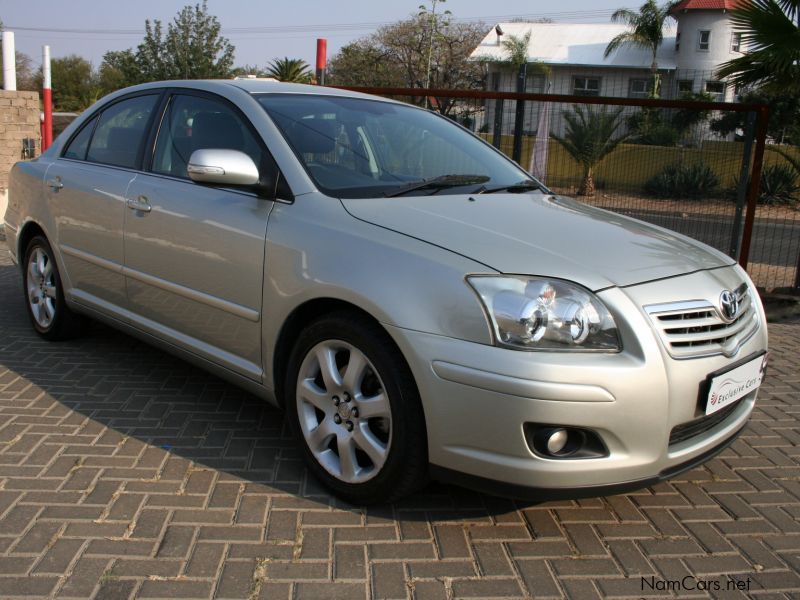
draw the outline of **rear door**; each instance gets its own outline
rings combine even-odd
[[[67,144],[63,153],[48,169],[45,183],[50,207],[56,223],[57,243],[64,261],[70,294],[78,302],[112,313],[124,307],[127,302],[123,272],[123,230],[126,192],[142,160],[144,142],[156,112],[160,91],[121,99],[105,108],[86,123]]]
[[[209,94],[177,92],[170,97],[160,124],[150,172],[138,175],[128,190],[129,209],[125,211],[124,246],[128,301],[136,325],[192,352],[257,381],[261,379],[261,332],[263,265],[267,219],[274,202],[248,189],[231,189],[194,183],[187,176],[186,166],[192,151],[203,148],[239,149],[251,156],[263,176],[275,181],[277,170],[260,139],[244,116],[230,102]]]

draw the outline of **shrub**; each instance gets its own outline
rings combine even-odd
[[[645,193],[658,198],[699,199],[709,196],[718,188],[720,181],[718,177],[708,165],[702,163],[687,165],[678,163],[665,167],[663,171],[646,182],[645,187]]]
[[[774,164],[763,169],[760,180],[760,194],[759,201],[765,204],[793,204],[797,202],[800,191],[797,174],[790,166],[781,164]]]
[[[798,174],[792,166],[784,164],[774,164],[764,168],[761,172],[758,204],[789,204],[793,205],[800,200],[800,181],[798,181]],[[734,178],[733,199],[737,197],[739,179]]]
[[[800,197],[800,185],[797,180],[797,173],[788,165],[770,165],[761,172],[761,191],[758,197],[759,204],[795,204]]]

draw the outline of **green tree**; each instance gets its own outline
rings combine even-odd
[[[529,30],[524,36],[520,37],[509,35],[502,41],[502,46],[506,55],[506,62],[516,70],[520,67],[527,64],[528,60],[528,48],[532,34]]]
[[[79,112],[87,108],[101,97],[102,91],[99,85],[91,63],[82,57],[73,54],[65,57],[51,59],[51,75],[53,94],[53,105],[55,111]],[[35,89],[42,89],[42,72],[40,68],[34,77]]]
[[[566,131],[563,137],[554,136],[561,145],[569,154],[583,169],[582,181],[577,193],[583,196],[595,196],[595,187],[593,172],[596,166],[609,154],[615,150],[619,143],[626,139],[627,135],[614,136],[622,122],[621,118],[623,107],[609,111],[578,105],[573,105],[572,112],[564,112],[563,116],[566,122]]]
[[[741,97],[741,101],[745,103],[768,104],[770,109],[767,131],[768,135],[781,144],[787,143],[800,144],[800,93],[788,94],[783,91],[766,88],[746,92]],[[739,129],[745,130],[746,124],[746,113],[728,112],[721,113],[721,117],[711,121],[711,130],[722,135],[729,135]]]
[[[423,13],[402,21],[381,27],[374,33],[346,46],[332,58],[329,64],[329,82],[333,85],[391,87],[426,87],[427,73],[427,59],[430,46],[430,13]],[[450,21],[446,27],[443,21],[437,25],[431,56],[429,88],[462,89],[482,89],[485,81],[485,65],[469,59],[471,53],[484,37],[486,26],[481,23],[458,23]],[[447,116],[460,107],[454,98],[436,98],[436,109]],[[436,18],[445,19],[438,12]]]
[[[36,86],[37,82],[32,60],[28,55],[18,51],[16,51],[15,61],[16,67],[17,89],[23,91],[37,91],[41,89]]]
[[[648,51],[651,55],[651,71],[653,79],[651,94],[653,98],[658,98],[660,93],[660,77],[658,70],[657,53],[663,41],[663,31],[665,23],[670,16],[670,10],[675,3],[669,2],[659,6],[655,0],[648,0],[639,8],[638,12],[627,9],[618,9],[612,14],[611,21],[625,23],[629,30],[615,36],[608,44],[604,52],[606,58],[612,53],[625,46],[634,46]]]
[[[338,85],[369,87],[402,87],[406,86],[406,80],[402,71],[390,55],[387,49],[369,39],[361,39],[345,45],[339,51],[329,62],[328,71],[328,80]]]
[[[742,42],[748,52],[741,56],[724,63],[718,71],[718,77],[727,78],[736,85],[743,86],[755,85],[775,92],[796,93],[800,90],[800,0],[753,0],[741,4],[731,12],[731,19],[734,29],[742,33]]]
[[[109,92],[119,88],[143,82],[176,79],[230,78],[233,73],[233,60],[235,48],[228,39],[220,35],[221,25],[217,17],[209,14],[205,0],[201,4],[189,5],[180,10],[164,32],[161,20],[145,21],[145,35],[141,43],[134,49],[106,53],[99,70],[99,77],[103,90]]]
[[[309,65],[304,61],[300,59],[292,59],[285,57],[282,59],[275,59],[267,65],[266,73],[268,77],[272,77],[283,82],[308,83],[312,80],[312,75]]]
[[[137,62],[135,53],[130,49],[120,51],[111,51],[104,54],[103,61],[98,70],[98,83],[105,94],[128,86],[143,82],[144,78]]]
[[[200,4],[184,7],[168,26],[163,45],[164,57],[168,78],[200,79],[209,78],[230,78],[232,70],[235,50],[227,38],[220,36],[221,25],[217,17],[208,13],[206,0]]]

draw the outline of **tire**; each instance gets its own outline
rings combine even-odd
[[[287,415],[303,449],[303,454],[310,471],[338,496],[351,503],[361,505],[392,502],[421,488],[427,481],[427,440],[423,413],[418,392],[409,368],[402,355],[386,332],[367,317],[354,312],[343,311],[324,316],[301,331],[290,356],[285,382]]]
[[[43,236],[35,236],[28,244],[22,265],[23,289],[27,311],[36,332],[45,339],[52,341],[70,339],[80,334],[85,327],[85,318],[71,311],[65,301],[61,279],[51,246]]]

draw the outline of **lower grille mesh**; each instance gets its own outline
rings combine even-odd
[[[741,399],[736,402],[710,415],[685,423],[675,426],[670,433],[669,445],[677,444],[701,434],[712,429],[730,416],[742,400]]]

